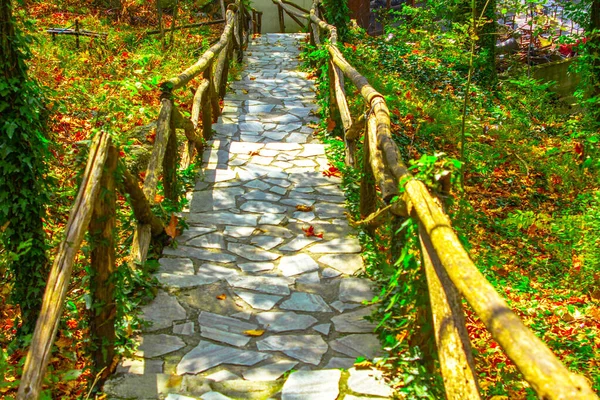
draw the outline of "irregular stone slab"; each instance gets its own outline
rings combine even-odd
[[[241,210],[249,212],[264,213],[273,213],[278,214],[283,213],[287,210],[286,207],[272,203],[268,202],[254,201],[248,201],[240,207]]]
[[[173,323],[173,332],[174,334],[183,335],[189,336],[195,333],[194,323],[190,321],[187,322],[178,324]]]
[[[216,229],[216,227],[196,226],[190,226],[189,228],[185,229],[181,235],[180,235],[175,239],[180,243],[184,243],[188,240],[207,233],[214,232]]]
[[[294,292],[289,299],[283,302],[280,306],[281,309],[301,311],[316,312],[333,312],[321,296],[314,294],[310,293]]]
[[[381,346],[375,335],[371,334],[353,334],[335,340],[329,343],[332,349],[353,358],[360,357],[365,357],[368,359],[374,359],[380,351]]]
[[[159,261],[160,267],[159,272],[176,275],[194,275],[194,266],[192,260],[185,258],[160,258]]]
[[[153,301],[147,305],[141,308],[142,313],[141,317],[152,324],[148,327],[144,331],[152,332],[172,326],[173,321],[185,319],[186,315],[185,309],[180,305],[175,297],[169,295],[163,291],[159,291],[157,295]]]
[[[318,365],[322,357],[328,349],[327,343],[322,339],[320,335],[273,335],[257,342],[257,347],[259,351],[280,351],[291,357],[309,364]]]
[[[280,225],[286,218],[284,214],[263,214],[260,218],[259,222],[260,224],[269,225]]]
[[[263,145],[265,144],[239,142],[233,141],[230,145],[229,152],[233,154],[247,154],[250,152],[257,151],[265,146]]]
[[[247,226],[256,226],[258,217],[257,215],[249,214],[234,214],[230,212],[206,212],[202,213],[190,213],[188,217],[188,223],[201,223],[213,225],[224,225]]]
[[[325,367],[327,369],[348,369],[354,366],[355,359],[353,358],[339,357],[332,357],[329,361]],[[348,395],[344,398],[346,399]]]
[[[230,188],[199,191],[194,192],[190,206],[190,211],[194,213],[200,212],[224,210],[227,209],[234,208],[236,204],[236,198],[244,194],[244,189],[237,187],[230,187]]]
[[[256,309],[263,310],[268,310],[272,309],[275,304],[284,297],[279,296],[271,295],[260,293],[249,292],[245,291],[237,290],[234,292],[243,299],[247,303],[252,307]]]
[[[240,334],[247,330],[254,330],[258,328],[257,325],[242,321],[229,317],[203,311],[200,314],[198,319],[201,329],[208,327],[221,330],[225,332],[240,333]]]
[[[189,240],[186,245],[205,248],[221,249],[225,249],[225,244],[222,233],[212,233],[206,234],[201,236],[194,239]]]
[[[261,181],[257,179],[255,179],[245,184],[244,187],[262,190],[267,190],[272,186],[268,184]]]
[[[194,398],[177,394],[169,393],[165,400],[197,400]]]
[[[248,321],[252,317],[253,313],[250,311],[244,311],[231,315],[231,317],[241,319]]]
[[[306,237],[306,235],[299,235],[293,239],[285,245],[278,250],[289,252],[294,252],[298,251],[302,249],[308,245],[323,239],[314,236],[310,237]]]
[[[264,312],[257,315],[257,322],[265,327],[268,331],[281,332],[296,330],[304,330],[318,322],[317,319],[311,316],[292,312]]]
[[[290,182],[286,179],[265,179],[265,182],[285,188],[291,186],[291,182]]]
[[[358,253],[362,250],[358,239],[352,238],[338,238],[325,242],[321,243],[311,246],[308,250],[312,253],[333,253],[337,254],[344,253]]]
[[[284,195],[287,191],[287,189],[281,187],[275,186],[274,186],[269,189],[270,191],[275,193],[279,195]]]
[[[237,265],[242,271],[247,272],[259,272],[271,270],[276,266],[272,263],[266,262],[251,262],[249,263],[241,263]]]
[[[247,345],[250,340],[250,337],[236,333],[227,332],[222,330],[209,327],[205,327],[201,326],[201,336],[205,338],[211,339],[215,341],[231,345],[237,347],[243,347]]]
[[[123,376],[111,379],[104,384],[103,391],[111,398],[144,399],[155,399],[160,398],[160,395],[165,395],[170,392],[179,390],[180,385],[177,381],[172,379],[172,375],[166,374],[160,374],[149,373],[141,375],[127,374]]]
[[[289,282],[288,280],[281,278],[258,276],[239,276],[237,277],[228,277],[227,280],[230,285],[234,287],[258,291],[264,293],[280,295],[289,295],[290,291],[288,286]]]
[[[282,196],[280,196],[270,193],[258,190],[255,190],[248,193],[247,193],[243,196],[242,197],[247,200],[254,200],[265,201],[276,202],[280,200]]]
[[[211,277],[180,275],[158,273],[160,274],[154,274],[154,275],[162,286],[181,289],[194,287],[201,286],[209,284],[216,282],[219,278]]]
[[[372,307],[368,307],[359,310],[342,314],[332,318],[331,320],[334,324],[336,332],[353,333],[364,333],[373,332],[376,326],[376,325],[366,320],[365,317],[370,317],[373,311]]]
[[[163,249],[163,255],[180,255],[184,254],[191,258],[195,258],[201,260],[217,262],[224,263],[229,263],[235,261],[236,257],[229,254],[218,252],[214,252],[209,250],[205,250],[193,247],[180,245],[177,249],[175,249],[168,247]]]
[[[210,368],[223,364],[229,364],[250,366],[255,364],[268,358],[268,354],[262,354],[252,351],[243,350],[214,344],[206,341],[201,341],[196,347],[184,356],[177,366],[176,373],[182,375],[187,373],[192,374],[196,374],[204,371]]]
[[[310,222],[314,220],[316,217],[314,213],[312,212],[303,212],[297,211],[292,214],[292,217],[300,221],[306,222]]]
[[[382,371],[374,370],[358,370],[352,368],[348,371],[350,375],[347,382],[349,389],[356,393],[383,397],[388,398],[393,394],[391,388],[384,383]]]
[[[266,251],[254,246],[244,244],[232,243],[228,243],[228,249],[229,251],[238,255],[248,260],[253,261],[271,261],[280,258],[280,254],[273,253]]]
[[[185,347],[185,343],[180,337],[164,334],[159,334],[155,335],[143,335],[139,341],[140,344],[135,354],[137,356],[147,358],[151,358],[161,356],[175,351]]]
[[[332,324],[326,323],[328,324],[323,324],[317,325],[313,327],[314,330],[325,335],[328,335],[330,331],[331,325]]]
[[[371,282],[365,279],[355,278],[348,278],[341,281],[340,285],[339,296],[339,300],[343,302],[352,302],[359,303],[365,301],[369,301],[373,299],[374,295],[371,289]]]
[[[230,315],[243,310],[242,307],[238,305],[234,302],[233,296],[228,295],[229,291],[228,285],[225,281],[221,283],[217,283],[203,287],[181,292],[179,295],[179,301],[192,309],[206,311],[223,315]],[[226,293],[225,299],[221,296]]]
[[[262,225],[258,227],[258,229],[261,233],[262,234],[266,235],[279,237],[284,238],[289,238],[293,236],[293,235],[290,231],[290,230],[284,227],[269,225]]]
[[[163,367],[164,361],[159,359],[158,360],[146,359],[123,359],[119,365],[117,366],[116,373],[125,373],[138,375],[149,374],[159,374],[163,372]]]
[[[315,212],[317,216],[321,219],[338,218],[343,215],[346,209],[343,204],[335,203],[317,203],[315,206]]]
[[[301,150],[302,146],[298,144],[294,143],[269,143],[265,145],[265,149],[269,149],[282,151],[286,151]]]
[[[235,379],[239,379],[239,376],[229,371],[224,369],[225,370],[222,370],[206,376],[206,379],[216,382],[220,382],[222,381]]]
[[[224,231],[224,235],[225,235],[237,238],[244,238],[252,235],[256,228],[254,226],[250,227],[240,226],[227,226]]]
[[[352,303],[344,303],[338,300],[337,300],[331,304],[329,304],[339,312],[343,312],[346,310],[353,309],[357,308],[361,306],[360,304]]]
[[[218,392],[212,391],[204,394],[200,397],[203,400],[232,400],[231,398],[220,393]]]
[[[279,237],[270,236],[266,236],[256,236],[251,239],[250,243],[261,248],[265,250],[269,250],[277,246],[282,243],[284,239]]]
[[[200,266],[196,275],[207,278],[212,278],[216,280],[224,279],[229,276],[237,275],[237,271],[233,269],[213,264],[204,263]]]
[[[244,379],[254,381],[272,381],[276,380],[286,372],[290,370],[298,364],[298,362],[294,361],[281,360],[274,363],[250,369],[242,373]]]
[[[322,278],[328,279],[329,278],[333,278],[338,276],[342,274],[341,272],[332,268],[325,268],[322,272]]]
[[[348,275],[352,275],[359,270],[363,269],[363,262],[362,258],[360,254],[329,254],[319,258],[318,261],[336,270]]]
[[[237,175],[236,172],[228,169],[217,169],[213,170],[208,170],[204,171],[204,182],[219,182],[228,181],[236,178]]]
[[[226,393],[236,399],[250,399],[254,400],[265,399],[272,399],[274,394],[279,391],[281,386],[279,383],[271,381],[252,381],[239,379],[241,380],[230,380],[212,383],[213,389],[221,392]]]
[[[290,374],[282,389],[282,400],[333,400],[337,399],[339,392],[339,383],[341,376],[341,371],[337,370],[323,370],[319,371],[298,371]]]
[[[316,271],[308,273],[305,273],[299,276],[296,280],[299,283],[309,283],[316,284],[320,283],[319,273]]]
[[[299,254],[291,256],[282,256],[278,267],[284,276],[291,276],[307,272],[318,270],[319,268],[318,264],[307,254]]]

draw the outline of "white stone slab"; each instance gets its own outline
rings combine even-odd
[[[170,295],[163,291],[159,291],[156,297],[148,304],[141,308],[142,313],[141,315],[142,319],[151,323],[149,327],[145,328],[146,331],[152,332],[172,326],[173,321],[185,319],[186,315],[185,309],[180,305],[175,297]]]
[[[362,250],[358,239],[352,238],[338,238],[325,242],[321,243],[311,246],[308,250],[312,253],[333,253],[337,254],[344,253],[358,253]]]
[[[278,267],[284,276],[292,276],[307,272],[318,270],[319,268],[318,264],[307,254],[299,254],[291,256],[282,256]]]
[[[328,254],[319,258],[318,261],[336,270],[348,275],[352,275],[363,268],[364,264],[362,258],[360,254]]]
[[[185,343],[180,337],[164,334],[158,334],[156,335],[143,335],[139,340],[139,345],[135,355],[139,357],[150,358],[161,356],[175,351],[185,347]]]
[[[234,276],[226,278],[229,284],[234,287],[257,291],[270,294],[283,295],[289,295],[290,291],[288,285],[290,284],[287,279],[261,276],[239,276],[235,277]]]
[[[294,292],[289,299],[283,302],[280,306],[281,309],[290,310],[300,311],[317,312],[333,312],[321,296],[312,293]]]
[[[294,312],[264,312],[257,315],[257,322],[265,327],[267,330],[275,332],[282,332],[296,330],[305,330],[319,321],[317,319],[309,315],[302,314],[298,314]]]
[[[281,360],[276,362],[251,369],[247,370],[242,373],[244,379],[254,381],[275,381],[286,372],[290,370],[296,366],[299,362],[293,361]]]
[[[272,309],[275,304],[283,298],[280,296],[272,295],[261,293],[257,293],[239,290],[236,290],[235,293],[243,299],[247,303],[252,307],[256,309],[263,310],[268,310]]]
[[[259,351],[280,351],[289,356],[309,364],[316,365],[320,363],[322,357],[328,349],[327,344],[320,335],[274,335],[261,340],[257,342],[257,347]]]
[[[228,243],[228,249],[229,251],[251,261],[272,261],[280,258],[280,255],[278,254],[266,251],[254,246],[244,244],[234,243]]]
[[[360,394],[376,396],[387,398],[391,397],[393,392],[391,388],[384,383],[382,371],[376,370],[358,370],[352,368],[348,371],[350,375],[347,382],[349,389]]]
[[[178,375],[189,374],[196,374],[204,371],[210,368],[223,364],[245,365],[246,366],[254,365],[261,361],[267,359],[269,355],[252,351],[242,350],[226,346],[217,345],[206,341],[200,341],[198,345],[183,357],[177,366],[176,372]]]
[[[336,400],[339,393],[339,383],[341,376],[341,371],[337,370],[322,370],[320,371],[298,371],[290,374],[282,389],[282,400]]]

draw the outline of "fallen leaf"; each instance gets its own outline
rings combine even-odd
[[[296,210],[303,212],[309,212],[313,210],[313,206],[303,205],[300,204],[296,206]]]
[[[249,79],[253,81],[256,80],[256,77],[252,76],[249,78]]]
[[[244,89],[242,89],[242,91],[244,94],[248,94],[250,92],[248,90]]]
[[[323,232],[317,233],[314,231],[314,227],[312,225],[307,228],[302,228],[305,233],[306,237],[314,237],[323,238]]]
[[[327,121],[327,131],[331,132],[336,127],[336,123],[333,119],[329,118]]]
[[[368,360],[363,360],[365,361],[356,362],[354,363],[354,367],[357,369],[369,369],[373,366],[372,362]]]
[[[248,154],[248,155],[253,156],[257,156],[259,155],[259,151],[250,151]]]
[[[222,293],[224,294],[221,294],[215,297],[219,300],[225,300],[227,296],[225,295],[227,294]]]
[[[177,229],[178,223],[178,217],[173,214],[172,213],[171,218],[169,223],[165,228],[165,233],[171,237],[172,238],[173,238],[177,237],[179,233]]]
[[[63,336],[61,336],[55,341],[55,345],[59,348],[65,348],[71,346],[72,342],[72,340]]]
[[[330,166],[328,170],[323,171],[323,175],[327,177],[339,177],[341,176],[341,172],[338,168],[334,166]]]
[[[258,337],[263,335],[265,332],[265,330],[247,330],[242,332],[248,336],[254,337]]]
[[[156,194],[154,198],[154,202],[156,203],[160,203],[164,200],[164,196],[159,194]]]

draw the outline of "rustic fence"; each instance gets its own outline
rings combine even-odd
[[[244,47],[249,35],[250,23],[249,15],[239,0],[227,9],[225,26],[219,41],[203,54],[193,66],[162,84],[161,107],[157,124],[155,142],[141,189],[137,178],[129,172],[107,133],[99,133],[92,144],[78,194],[66,225],[64,238],[60,244],[49,276],[41,310],[26,359],[17,398],[21,400],[38,399],[65,301],[75,257],[87,231],[92,241],[91,266],[93,273],[90,286],[93,303],[101,306],[91,317],[90,325],[93,335],[93,354],[94,366],[103,380],[109,374],[115,354],[114,348],[116,307],[115,303],[113,274],[115,270],[115,242],[113,233],[116,222],[116,191],[129,195],[129,202],[137,222],[131,253],[135,262],[143,265],[152,239],[160,237],[164,231],[164,222],[152,213],[159,176],[161,172],[165,196],[177,202],[176,181],[177,156],[178,147],[176,129],[183,129],[186,138],[180,166],[187,169],[195,154],[202,154],[204,140],[210,138],[212,122],[220,115],[219,101],[225,93],[229,63],[235,51],[238,60],[242,60]],[[204,79],[195,92],[191,119],[186,119],[173,103],[173,92],[183,87],[201,73]]]
[[[357,141],[363,136],[363,175],[360,192],[360,212],[368,220],[373,220],[384,210],[376,210],[378,202],[389,205],[385,208],[397,226],[408,216],[418,222],[422,256],[427,282],[436,345],[447,399],[481,399],[461,300],[465,299],[541,399],[598,399],[584,377],[570,372],[535,334],[528,329],[476,267],[460,243],[448,217],[421,181],[413,179],[403,163],[400,152],[391,135],[389,111],[383,96],[374,89],[362,75],[346,61],[336,45],[337,35],[336,28],[328,24],[320,17],[321,11],[317,0],[309,12],[285,0],[271,0],[279,7],[281,28],[283,32],[282,13],[286,12],[290,17],[307,21],[311,43],[316,46],[323,46],[329,53],[330,116],[340,121],[343,128],[347,164],[356,166]],[[351,116],[345,91],[344,78],[349,79],[358,90],[365,103],[366,113],[357,117]],[[391,203],[392,199],[399,196],[399,202]],[[404,190],[400,193],[401,183]]]

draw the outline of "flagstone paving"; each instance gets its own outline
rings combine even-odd
[[[198,181],[185,216],[190,228],[176,239],[177,245],[165,249],[156,276],[162,287],[153,301],[142,308],[143,317],[150,323],[139,339],[140,345],[135,358],[123,361],[116,373],[104,386],[104,392],[112,399],[280,399],[287,400],[368,399],[387,398],[392,394],[376,371],[353,369],[355,357],[373,358],[379,354],[380,344],[373,333],[374,325],[365,319],[372,310],[362,302],[373,297],[370,281],[352,276],[363,268],[359,244],[343,213],[344,196],[339,187],[339,178],[322,174],[329,168],[324,145],[317,142],[310,124],[316,123],[314,84],[298,71],[298,42],[306,37],[301,34],[267,34],[253,40],[248,49],[242,79],[231,84],[232,92],[225,97],[223,114],[214,128],[216,133],[204,155],[204,176]],[[306,236],[305,230],[312,226],[315,236]]]

